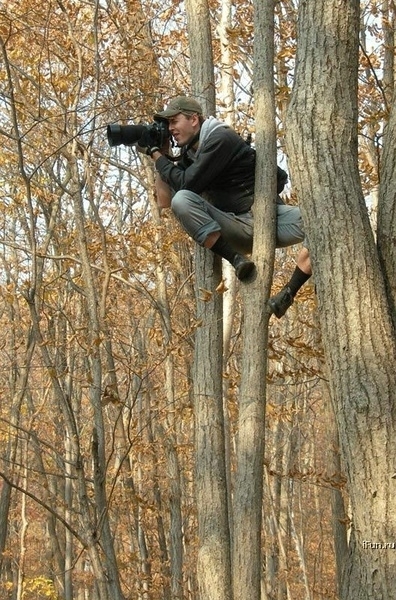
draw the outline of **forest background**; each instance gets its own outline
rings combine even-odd
[[[155,202],[153,164],[133,148],[109,148],[105,132],[108,123],[151,123],[154,112],[176,94],[191,94],[189,27],[184,2],[106,0],[102,2],[10,0],[0,2],[1,75],[0,102],[1,255],[0,311],[3,334],[0,347],[0,476],[0,596],[9,599],[198,599],[197,561],[200,543],[197,521],[193,374],[211,358],[194,356],[196,332],[205,326],[203,306],[221,299],[223,306],[223,359],[221,383],[223,393],[227,495],[232,506],[243,350],[241,335],[244,319],[244,302],[232,273],[225,268],[221,285],[213,290],[195,286],[195,249],[168,211],[160,215]],[[284,320],[271,319],[269,327],[261,579],[261,598],[338,599],[350,530],[349,496],[329,390],[314,281],[305,286]],[[393,2],[366,1],[360,5],[359,122],[359,175],[374,231],[384,131],[393,97],[395,9]],[[216,114],[255,142],[253,71],[253,3],[242,0],[208,1],[216,95]],[[298,2],[287,0],[275,3],[275,85],[278,161],[288,170],[285,125],[294,77]],[[277,251],[272,290],[277,291],[288,279],[298,247]],[[286,202],[298,202],[292,186],[285,191]],[[189,1],[190,14],[203,3]],[[390,540],[367,540],[368,544]]]

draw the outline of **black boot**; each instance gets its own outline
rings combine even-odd
[[[271,314],[275,314],[278,319],[282,317],[293,303],[294,297],[289,287],[285,286],[282,290],[275,295],[269,299],[268,303],[270,310]]]
[[[254,262],[248,259],[244,256],[240,254],[236,254],[235,258],[231,263],[235,269],[236,276],[241,281],[249,279],[252,275],[255,269],[255,265]]]
[[[271,314],[275,314],[276,318],[281,318],[292,304],[298,291],[302,286],[311,276],[311,275],[304,272],[297,266],[288,284],[279,292],[271,298],[269,299],[268,304]]]
[[[255,263],[241,254],[237,253],[224,239],[220,236],[213,246],[210,249],[216,254],[227,260],[227,261],[231,263],[235,270],[236,275],[239,280],[247,280],[253,274],[255,267]]]

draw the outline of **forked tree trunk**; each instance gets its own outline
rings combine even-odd
[[[396,432],[395,404],[396,400],[395,337],[380,264],[360,184],[357,163],[357,94],[359,11],[359,1],[318,0],[300,3],[298,47],[295,86],[290,107],[288,126],[288,146],[293,182],[300,200],[313,262],[323,340],[344,463],[346,467],[352,510],[352,533],[341,592],[341,600],[387,600],[393,596],[396,588],[396,552],[385,546],[396,539],[396,518],[394,508],[395,482],[392,478],[395,465],[394,441]]]

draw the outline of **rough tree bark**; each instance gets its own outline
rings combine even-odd
[[[380,186],[380,194],[378,208],[378,223],[377,238],[380,257],[385,277],[388,298],[391,308],[393,321],[396,328],[396,246],[395,242],[396,220],[396,187],[395,183],[396,175],[396,147],[395,143],[396,135],[396,92],[394,94],[390,116],[386,129],[385,141],[382,162]]]
[[[396,522],[394,508],[394,457],[396,383],[395,360],[396,356],[395,337],[390,308],[385,291],[384,279],[360,183],[357,162],[357,94],[359,11],[359,1],[319,0],[300,4],[297,59],[295,84],[289,111],[288,128],[288,145],[292,178],[301,204],[314,270],[323,340],[344,463],[346,467],[353,519],[348,558],[345,566],[340,598],[344,600],[384,600],[393,597],[396,586],[396,552],[385,545],[396,540]]]
[[[198,551],[197,576],[201,600],[231,600],[231,567],[226,478],[223,404],[222,399],[222,338],[222,306],[221,295],[214,292],[221,278],[221,263],[211,252],[197,247],[196,262],[196,282],[197,314],[202,323],[196,334],[193,376],[194,384],[196,499],[197,503],[199,544]],[[191,75],[193,94],[202,104],[205,114],[213,114],[215,105],[214,74],[208,0],[186,0],[191,64]],[[212,290],[212,299],[208,302],[201,300],[202,289]]]
[[[255,230],[253,257],[257,267],[257,279],[246,286],[244,292],[243,361],[239,408],[237,454],[237,470],[235,480],[234,506],[233,581],[234,600],[260,600],[261,593],[262,554],[261,550],[262,534],[263,460],[264,450],[266,374],[267,357],[266,353],[268,334],[268,315],[265,310],[272,280],[275,246],[276,150],[276,139],[274,91],[274,0],[257,0],[255,4],[254,88],[255,92],[256,140],[257,155],[255,201],[254,208]]]

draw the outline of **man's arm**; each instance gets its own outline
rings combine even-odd
[[[171,205],[172,191],[170,187],[161,177],[158,171],[155,169],[155,187],[156,197],[157,203],[160,209],[169,208]],[[154,162],[160,157],[165,155],[168,150],[169,152],[169,142],[168,139],[162,149],[156,148],[153,151],[150,155]],[[146,155],[146,149],[142,149]]]
[[[187,189],[199,194],[206,190],[211,183],[226,167],[237,153],[242,142],[231,129],[224,128],[219,128],[219,130],[213,132],[209,139],[205,142],[200,151],[199,155],[190,166],[184,168],[179,164],[173,163],[160,153],[156,151],[153,152],[152,157],[154,159],[156,168],[160,173],[163,179],[165,179],[176,192],[182,189]]]
[[[156,197],[157,203],[160,209],[169,208],[171,205],[172,192],[171,189],[167,183],[163,181],[159,173],[155,171],[155,177]]]

